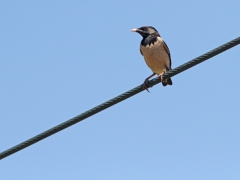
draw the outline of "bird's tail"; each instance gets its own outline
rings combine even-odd
[[[171,78],[169,78],[164,80],[163,79],[162,84],[163,86],[172,85],[173,84]]]

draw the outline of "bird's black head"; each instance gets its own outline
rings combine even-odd
[[[143,38],[145,38],[150,35],[160,36],[158,32],[154,27],[150,26],[144,26],[139,28],[133,29],[131,29],[132,32],[136,32],[140,34]]]

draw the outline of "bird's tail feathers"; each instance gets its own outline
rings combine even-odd
[[[172,85],[173,84],[171,78],[169,78],[164,80],[163,79],[162,84],[163,86]]]

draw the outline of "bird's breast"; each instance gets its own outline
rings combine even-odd
[[[140,45],[140,49],[144,57],[145,61],[148,66],[154,73],[159,74],[163,72],[165,70],[166,72],[166,67],[167,65],[170,61],[169,57],[165,49],[164,50],[163,42],[161,38],[159,38],[154,44],[146,45],[147,46]]]

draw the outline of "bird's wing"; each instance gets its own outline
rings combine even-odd
[[[169,57],[170,62],[169,66],[170,64],[170,69],[168,70],[171,70],[171,56],[170,51],[167,45],[163,39],[162,42],[163,40],[163,45],[165,50],[167,53]]]

